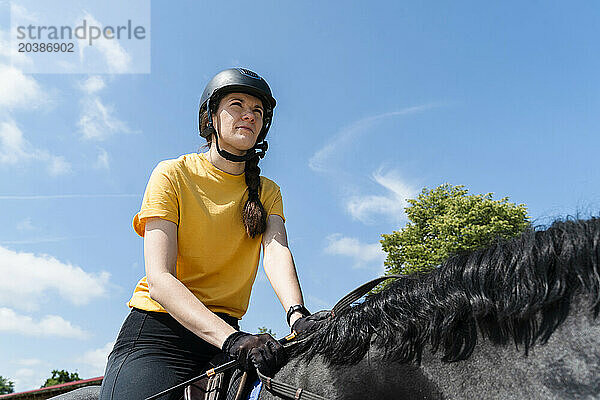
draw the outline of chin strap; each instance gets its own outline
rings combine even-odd
[[[228,152],[220,148],[218,141],[218,135],[215,130],[215,134],[214,136],[218,153],[224,158],[230,161],[235,162],[244,162],[249,160],[255,157],[263,158],[268,148],[268,143],[264,140],[260,143],[255,144],[255,146],[248,150],[245,155],[240,156]],[[211,127],[213,130],[215,129]]]
[[[229,161],[236,162],[244,162],[256,157],[263,158],[268,148],[268,144],[266,140],[263,140],[259,143],[257,143],[242,156],[233,154],[220,148],[218,141],[218,134],[213,124],[210,106],[210,99],[208,99],[206,107],[207,109],[208,122],[207,127],[199,133],[202,137],[207,138],[212,135],[215,139],[216,147],[218,152],[221,156]]]

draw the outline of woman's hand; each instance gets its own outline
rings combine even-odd
[[[323,310],[307,316],[299,318],[291,325],[291,330],[296,332],[296,334],[307,333],[317,328],[332,317],[332,312],[329,310]]]
[[[287,359],[283,346],[269,334],[264,334],[254,335],[239,331],[230,335],[223,344],[222,350],[239,362],[240,368],[246,371],[250,370],[253,366],[264,375],[272,377],[285,363]]]

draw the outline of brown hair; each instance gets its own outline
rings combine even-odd
[[[260,200],[260,191],[261,187],[260,176],[260,169],[258,165],[260,158],[257,156],[245,162],[245,180],[248,187],[248,198],[242,210],[242,221],[249,237],[254,238],[258,235],[263,234],[266,230],[267,214]],[[199,112],[200,130],[203,131],[208,126],[208,114],[205,108]],[[218,106],[211,106],[211,112],[214,116],[221,99],[217,98],[210,102]],[[206,138],[207,143],[201,147],[209,149],[212,143],[212,135]]]

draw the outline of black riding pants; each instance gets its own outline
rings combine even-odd
[[[208,368],[208,362],[221,350],[199,338],[176,321],[173,317],[166,313],[144,311],[133,308],[123,324],[113,349],[109,356],[100,394],[100,400],[141,400],[202,373]],[[217,314],[234,328],[239,329],[237,318],[222,314]],[[162,399],[179,399],[184,395],[182,389],[160,398]]]

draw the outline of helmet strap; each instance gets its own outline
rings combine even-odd
[[[218,141],[218,134],[214,134],[216,147],[218,152],[221,156],[229,161],[236,162],[244,162],[249,160],[255,157],[263,158],[268,148],[268,143],[264,140],[260,143],[255,144],[252,148],[247,151],[246,154],[241,156],[230,153],[220,148]]]
[[[201,136],[207,138],[212,134],[214,137],[217,150],[220,155],[227,160],[233,162],[244,162],[256,157],[263,158],[268,148],[268,143],[264,139],[259,143],[257,143],[242,156],[230,153],[220,148],[218,141],[218,133],[214,127],[210,107],[210,99],[207,100],[207,109],[208,123],[206,128],[201,132]]]

